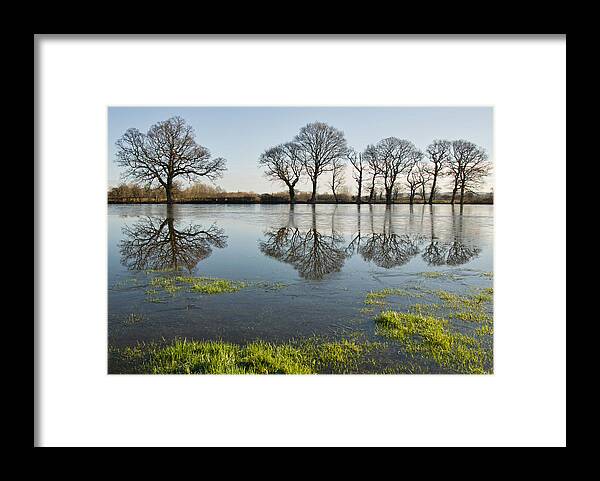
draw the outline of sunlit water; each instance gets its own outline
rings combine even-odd
[[[109,205],[108,210],[108,342],[115,346],[133,345],[139,341],[156,341],[178,337],[245,342],[253,340],[284,341],[313,335],[340,338],[351,332],[360,332],[371,339],[377,339],[372,316],[363,312],[365,296],[369,291],[390,288],[422,287],[460,292],[474,288],[491,286],[491,279],[482,273],[492,272],[493,206],[465,206],[463,211],[449,205],[395,205],[388,208],[383,205],[302,205],[286,205],[136,205]],[[152,302],[147,294],[150,280],[160,270],[178,268],[186,275],[215,277],[245,282],[249,286],[235,293],[206,295],[182,291],[161,297],[162,302]],[[455,275],[431,278],[422,274],[438,270]]]

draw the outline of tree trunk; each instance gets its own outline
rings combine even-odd
[[[462,206],[464,202],[464,195],[465,187],[464,182],[461,186],[460,193],[460,205]]]
[[[312,182],[312,195],[310,200],[311,201],[309,202],[316,203],[316,195],[317,185],[317,181],[316,176],[315,178]]]
[[[388,205],[392,203],[392,189],[390,188],[391,189],[386,188],[385,190],[386,204]]]
[[[290,200],[290,204],[294,204],[295,202],[295,190],[293,186],[289,185],[288,185]]]
[[[453,204],[455,203],[455,199],[458,188],[456,183],[453,189],[451,201],[450,203]]]
[[[172,185],[172,183],[168,182],[165,187],[167,200],[167,204],[173,204]]]
[[[370,190],[369,201],[370,204],[373,203],[374,198],[375,186],[375,177],[373,177]]]
[[[362,193],[362,173],[359,177],[358,192],[357,200],[357,204],[359,204],[360,205],[362,201],[361,199]]]
[[[431,205],[433,203],[433,199],[435,194],[436,183],[437,179],[437,173],[434,173],[432,185],[430,195],[428,201],[428,203]]]

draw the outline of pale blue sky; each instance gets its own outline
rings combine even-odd
[[[128,128],[133,127],[145,132],[154,123],[177,115],[182,117],[195,128],[197,142],[210,149],[213,155],[226,158],[228,170],[216,183],[228,191],[254,191],[260,193],[284,190],[280,184],[268,182],[257,165],[258,156],[267,148],[292,139],[303,125],[315,121],[326,122],[344,132],[349,145],[359,150],[386,137],[393,136],[410,140],[423,150],[434,139],[467,139],[483,147],[492,159],[492,127],[493,109],[489,107],[171,107],[110,107],[108,111],[108,150],[109,154],[108,181],[110,186],[119,184],[121,169],[115,165],[115,142]],[[326,180],[324,176],[318,191],[326,191]],[[354,190],[349,171],[346,184]],[[486,185],[486,191],[492,183],[491,177]],[[304,184],[300,190],[308,190],[308,185]]]

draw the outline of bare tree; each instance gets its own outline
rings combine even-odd
[[[173,204],[173,186],[175,178],[183,178],[191,181],[199,177],[205,177],[211,180],[222,176],[226,161],[222,158],[212,158],[208,149],[196,143],[194,130],[180,117],[174,117],[151,126],[147,133],[143,133],[134,128],[128,129],[122,137],[116,142],[117,152],[117,164],[126,169],[123,177],[148,186],[159,185],[165,189],[168,204]]]
[[[423,161],[417,163],[415,167],[418,179],[419,179],[421,191],[421,195],[423,204],[427,203],[426,190],[429,183],[432,178],[432,175],[428,169],[428,165]]]
[[[406,183],[408,187],[409,191],[409,204],[413,205],[415,196],[421,184],[421,180],[419,175],[416,169],[411,169],[406,176]]]
[[[302,175],[303,171],[303,164],[299,154],[299,145],[292,142],[291,142],[267,149],[260,157],[258,161],[259,165],[265,169],[264,173],[270,180],[283,182],[288,187],[290,199],[290,203],[295,204],[295,187]]]
[[[381,172],[381,167],[379,163],[379,159],[377,153],[377,148],[373,145],[368,145],[363,153],[363,159],[365,160],[368,174],[371,176],[369,190],[369,198],[368,202],[373,203],[376,193],[376,183]]]
[[[320,175],[333,169],[333,162],[337,159],[342,158],[346,153],[347,149],[346,140],[343,132],[323,122],[314,122],[302,127],[300,131],[294,140],[301,148],[302,158],[305,170],[312,183],[312,193],[310,201],[314,203],[316,200],[317,186],[317,182]]]
[[[331,234],[326,233],[318,230],[315,211],[313,209],[311,227],[307,230],[296,227],[293,221],[278,229],[267,231],[265,235],[265,240],[259,242],[259,249],[263,254],[293,266],[303,278],[314,280],[321,279],[331,273],[340,271],[349,255],[343,247],[344,237],[332,229]]]
[[[465,140],[457,140],[452,142],[449,166],[450,174],[453,178],[453,189],[451,203],[455,203],[457,193],[460,189],[460,204],[464,204],[464,195],[466,191],[472,189],[481,183],[491,170],[491,165],[484,150],[475,144]]]
[[[363,259],[367,262],[372,262],[376,265],[383,268],[388,269],[406,264],[415,256],[419,253],[419,244],[423,241],[420,237],[408,234],[395,234],[392,224],[391,208],[387,205],[381,231],[372,227],[370,235],[365,235],[363,241],[364,243],[360,246],[359,251]],[[373,225],[373,217],[371,214],[371,221]]]
[[[430,164],[427,169],[431,176],[432,183],[428,203],[432,205],[436,191],[438,177],[441,176],[449,161],[450,155],[451,143],[446,140],[435,140],[426,148],[426,154]]]
[[[442,236],[436,234],[434,230],[436,224],[433,219],[433,210],[432,212],[430,242],[424,249],[422,255],[423,260],[430,265],[439,266],[445,265],[456,266],[466,263],[478,256],[481,250],[478,246],[468,244],[463,241],[463,216],[455,215],[453,209],[452,220],[452,230],[451,234],[452,240],[443,240],[444,233]]]
[[[345,180],[345,164],[342,158],[336,158],[332,163],[332,174],[330,184],[329,184],[336,203],[340,202],[339,201],[338,196],[339,190],[343,187]]]
[[[352,175],[357,185],[357,196],[356,200],[357,204],[362,204],[362,191],[363,179],[366,172],[367,167],[367,163],[363,154],[364,153],[358,153],[351,149],[348,150],[347,157],[353,169],[352,171]]]
[[[479,149],[479,152],[467,161],[463,166],[460,182],[460,204],[463,205],[466,192],[475,192],[475,188],[479,186],[488,175],[491,169],[491,164],[488,159],[487,155],[483,149]]]
[[[147,217],[132,225],[123,227],[123,239],[119,244],[122,264],[132,270],[155,269],[168,269],[177,270],[184,267],[191,272],[200,261],[211,255],[213,247],[220,248],[226,247],[227,237],[221,229],[214,224],[205,228],[199,225],[193,225],[178,227],[177,222],[169,212],[167,218],[155,218]]]
[[[377,151],[378,163],[380,167],[384,185],[385,192],[386,204],[391,204],[393,190],[399,175],[411,169],[413,165],[421,159],[422,154],[410,141],[393,137],[389,137],[378,142],[377,146]]]

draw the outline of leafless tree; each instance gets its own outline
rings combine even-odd
[[[368,262],[372,262],[376,265],[387,269],[406,264],[415,256],[419,253],[419,245],[422,239],[414,235],[404,234],[398,234],[393,231],[392,224],[392,219],[389,205],[386,209],[382,230],[379,232],[372,228],[371,234],[364,236],[363,243],[360,247],[359,251],[364,260]]]
[[[343,186],[345,182],[345,164],[342,158],[336,158],[332,163],[332,174],[329,186],[330,186],[335,202],[337,203],[339,202],[338,195],[339,191]]]
[[[439,266],[446,265],[455,266],[464,264],[468,262],[479,255],[481,249],[474,245],[467,245],[463,239],[463,217],[452,213],[452,240],[445,240],[439,239],[434,230],[435,224],[432,211],[430,242],[423,250],[422,259],[430,265]]]
[[[450,155],[451,143],[446,140],[435,140],[426,148],[426,154],[430,163],[427,170],[430,173],[432,182],[428,203],[432,205],[436,191],[438,176],[440,178],[449,161]]]
[[[418,179],[420,183],[421,195],[423,204],[427,203],[426,190],[429,183],[432,178],[432,174],[429,172],[428,167],[426,163],[421,161],[417,163],[415,167]]]
[[[414,202],[417,192],[421,191],[421,195],[424,203],[426,198],[425,193],[427,183],[430,179],[430,175],[426,169],[425,163],[419,160],[422,156],[420,152],[417,151],[417,155],[412,158],[414,159],[407,168],[406,173],[406,184],[409,190],[409,203],[411,206]]]
[[[347,148],[346,140],[343,132],[323,122],[314,122],[302,127],[300,131],[293,141],[300,146],[305,171],[310,179],[312,184],[312,193],[310,201],[314,203],[316,200],[318,178],[324,173],[332,170],[334,160],[342,158],[346,154]]]
[[[491,170],[491,165],[484,150],[480,150],[478,154],[473,158],[468,160],[464,165],[462,172],[460,186],[460,204],[463,205],[466,192],[475,192],[475,189],[482,184],[484,180],[489,174]]]
[[[453,180],[453,189],[451,203],[455,203],[457,193],[460,191],[460,204],[464,204],[464,193],[480,184],[489,173],[492,168],[485,151],[474,143],[464,140],[457,140],[452,142],[449,166],[449,170]]]
[[[478,256],[481,251],[478,247],[472,246],[467,245],[456,238],[453,242],[449,243],[448,251],[446,261],[447,264],[453,266],[465,264],[465,263]]]
[[[313,210],[312,225],[308,230],[303,230],[291,224],[265,233],[265,239],[259,243],[259,249],[263,254],[291,265],[298,271],[301,277],[313,280],[319,280],[331,273],[340,271],[347,257],[345,250],[342,246],[343,236],[332,230],[331,234],[320,232],[316,224],[316,215]]]
[[[377,156],[385,191],[386,204],[391,204],[393,190],[399,175],[410,170],[414,164],[421,159],[422,153],[417,149],[413,143],[407,140],[390,137],[377,142]]]
[[[205,177],[211,180],[220,177],[225,170],[226,161],[222,158],[212,158],[208,149],[196,143],[194,130],[180,117],[174,117],[151,126],[147,133],[143,133],[134,128],[128,129],[122,137],[116,142],[117,152],[117,164],[125,168],[123,177],[148,186],[159,185],[165,189],[168,204],[173,204],[173,186],[175,178],[183,178],[191,181],[199,177]]]
[[[360,203],[357,207],[357,228],[356,233],[352,233],[351,241],[345,249],[345,252],[348,258],[360,251],[361,237],[361,207]],[[369,206],[369,209],[372,209],[372,206]]]
[[[381,168],[378,157],[377,152],[377,148],[373,145],[368,145],[363,153],[363,158],[366,163],[367,171],[370,176],[369,197],[368,203],[372,203],[375,199],[376,191],[376,183],[381,173]]]
[[[421,180],[419,174],[414,168],[407,172],[406,179],[406,184],[409,190],[409,205],[414,203],[415,196],[421,185]]]
[[[352,175],[357,185],[357,192],[356,203],[361,205],[362,201],[362,193],[363,179],[367,169],[367,164],[365,155],[362,153],[358,153],[352,149],[349,149],[347,153],[347,157],[352,167]]]
[[[283,182],[288,188],[291,204],[295,204],[295,186],[301,178],[303,171],[303,164],[300,155],[298,144],[291,142],[283,144],[267,149],[260,157],[258,162],[260,166],[264,168],[264,173],[270,180]]]
[[[212,247],[222,248],[226,246],[227,237],[221,229],[214,225],[205,228],[199,225],[192,225],[177,227],[175,219],[171,216],[164,218],[147,217],[132,225],[123,228],[123,239],[119,245],[122,264],[132,270],[155,269],[171,269],[175,270],[185,267],[189,272],[203,259],[207,258],[212,252]]]

